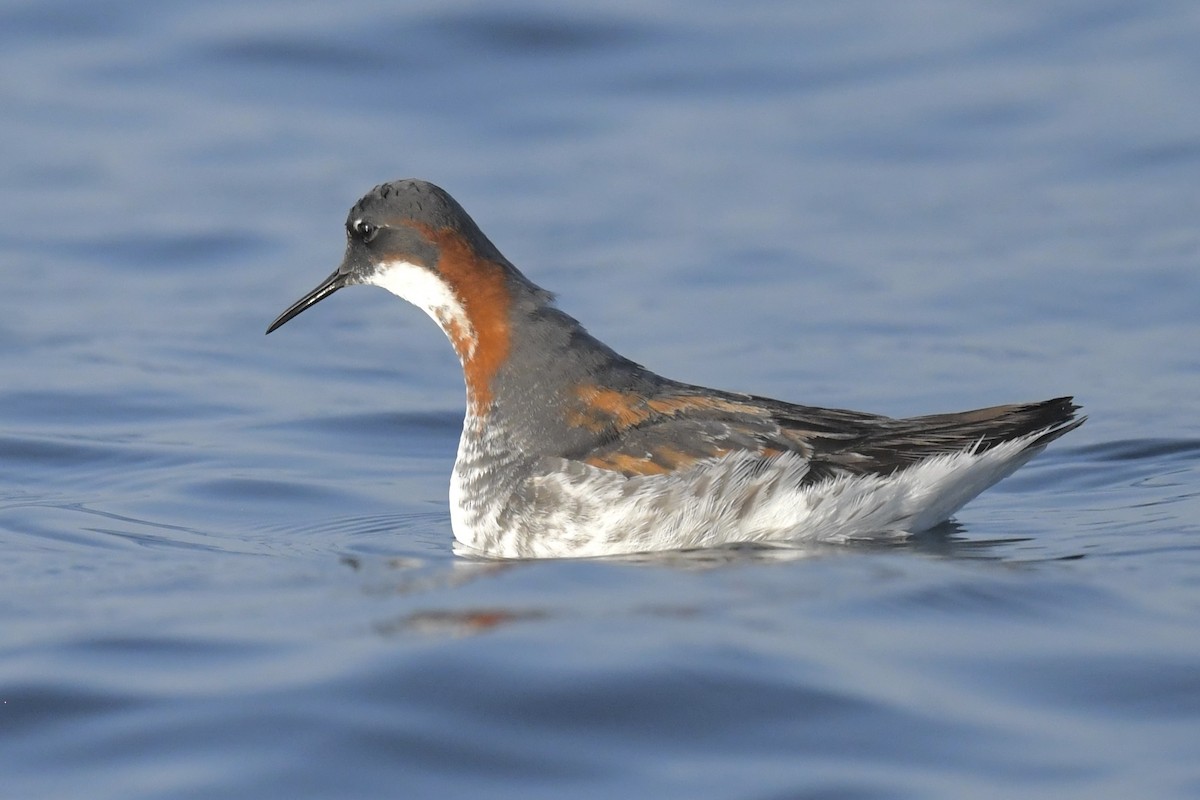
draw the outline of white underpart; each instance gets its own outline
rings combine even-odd
[[[470,357],[475,347],[476,339],[474,330],[461,302],[448,285],[429,269],[407,261],[400,260],[382,263],[367,282],[383,288],[423,310],[430,316],[454,344],[453,329],[466,339],[467,352],[458,354],[464,359]],[[481,438],[486,432],[480,422],[471,416],[469,408],[449,492],[452,528],[456,532],[469,529],[472,523],[464,504],[472,491],[465,485],[467,476],[461,466],[474,461],[476,450],[488,450]]]
[[[452,497],[452,522],[461,553],[503,558],[536,557],[581,557],[706,547],[742,542],[775,543],[831,542],[906,535],[937,526],[985,489],[1010,474],[1042,448],[1029,448],[1037,433],[978,453],[970,450],[932,458],[889,476],[844,476],[801,487],[809,466],[802,457],[790,453],[773,459],[765,469],[751,469],[762,458],[754,454],[737,454],[702,462],[672,474],[626,478],[620,474],[561,459],[549,459],[540,473],[526,479],[521,490],[505,497],[479,498],[463,509],[464,496]]]
[[[400,260],[382,263],[367,282],[385,289],[425,311],[452,340],[451,332],[454,328],[464,337],[468,348],[467,353],[460,353],[460,357],[470,357],[475,345],[475,334],[462,304],[446,282],[429,269],[407,261]]]

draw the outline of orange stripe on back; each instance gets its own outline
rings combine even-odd
[[[724,399],[693,396],[676,396],[647,399],[632,393],[620,391],[593,384],[580,384],[574,392],[579,404],[569,408],[566,413],[566,423],[596,432],[612,429],[621,430],[639,425],[655,416],[671,417],[689,411],[710,411],[737,414],[753,413],[758,410],[755,406],[742,404]]]
[[[609,428],[624,429],[640,424],[651,416],[644,399],[632,394],[615,390],[592,384],[584,384],[577,387],[575,394],[581,405],[568,409],[566,416],[567,423],[595,432],[599,432]]]
[[[652,475],[669,473],[669,469],[649,458],[635,456],[624,453],[617,452],[599,456],[594,456],[585,460],[584,463],[594,467],[620,472],[630,477],[636,475]]]

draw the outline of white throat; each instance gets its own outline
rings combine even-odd
[[[476,344],[476,336],[462,303],[449,285],[427,268],[407,261],[390,261],[382,264],[366,282],[380,287],[409,302],[426,312],[449,338],[464,361],[473,354]]]

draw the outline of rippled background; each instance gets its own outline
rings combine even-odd
[[[1200,94],[1200,16],[1191,2],[612,2],[581,6],[533,2],[9,2],[0,7],[0,794],[6,798],[377,797],[607,798],[1200,797]],[[339,262],[346,209],[373,184],[406,175],[431,179],[453,192],[512,261],[617,350],[675,378],[800,401],[905,415],[1076,393],[1091,420],[940,530],[899,546],[828,547],[774,555],[735,551],[641,561],[483,564],[453,558],[445,492],[463,410],[461,375],[448,344],[423,314],[374,289],[345,291],[266,339],[264,326]]]

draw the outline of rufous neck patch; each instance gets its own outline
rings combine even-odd
[[[461,324],[446,325],[446,332],[463,364],[468,399],[472,412],[478,415],[486,414],[494,399],[492,384],[497,373],[508,357],[511,345],[510,310],[512,299],[505,270],[501,265],[478,256],[467,240],[457,231],[448,228],[425,232],[437,244],[439,251],[437,269],[462,305],[470,330],[464,330]]]

